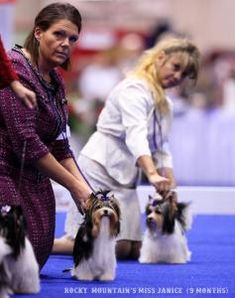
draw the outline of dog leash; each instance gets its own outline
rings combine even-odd
[[[78,164],[75,157],[73,151],[72,153],[72,157],[75,163],[75,164],[83,178],[92,191],[93,194],[97,193],[96,192],[91,185],[85,176]]]
[[[153,142],[156,150],[157,150],[156,133],[156,127],[155,123],[157,123],[159,132],[160,146],[160,150],[162,153],[163,149],[163,139],[162,122],[162,114],[160,110],[159,111],[159,117],[157,117],[157,116],[155,108],[154,106],[153,108],[148,116],[148,121],[149,121],[153,113]],[[162,170],[162,176],[165,177],[166,177],[166,173],[164,170],[163,164],[162,155],[160,155],[160,159],[159,161],[160,167]],[[175,187],[173,187],[169,189],[166,194],[165,197],[167,197],[173,192],[175,192],[177,195],[177,188]]]
[[[153,117],[153,135],[152,142],[153,140],[154,149],[157,150],[158,148],[157,139],[156,135],[157,135],[156,128],[156,124],[157,122],[159,133],[158,131],[159,135],[160,143],[160,149],[162,153],[163,147],[163,138],[162,125],[161,120],[162,122],[162,114],[160,110],[159,111],[159,117],[157,116],[155,107],[153,107],[149,113],[147,117],[147,123],[149,123],[151,119],[152,115]],[[160,168],[163,168],[163,163],[162,158],[160,158],[159,163],[160,164]]]
[[[75,164],[75,165],[79,171],[81,175],[87,184],[90,188],[92,192],[90,195],[90,198],[95,197],[96,197],[96,192],[89,182],[87,178],[85,176],[83,172],[79,166],[77,161],[72,150],[70,150],[72,155],[72,158]],[[67,139],[68,141],[67,129],[64,131],[62,131],[62,139],[66,142]],[[85,214],[85,213],[83,209],[76,204],[77,207],[80,213],[84,218]],[[68,146],[69,148],[69,143]]]
[[[159,131],[160,146],[160,150],[162,153],[163,149],[163,138],[162,125],[161,120],[162,122],[162,114],[160,110],[159,111],[159,117],[157,117],[156,111],[154,111],[153,118],[153,139],[155,147],[156,150],[158,146],[156,140],[157,139],[156,134],[156,127],[155,123],[157,123]],[[162,155],[159,161],[160,167],[160,168],[164,169],[163,164]],[[163,171],[163,176],[165,176],[164,173]]]
[[[78,163],[76,159],[72,150],[71,149],[72,158],[75,164],[81,175],[85,181],[92,191],[93,195],[94,194],[96,193],[92,186],[91,185],[88,180],[85,176],[80,167],[78,164]],[[62,137],[65,142],[67,138],[68,141],[68,138],[67,131],[63,132],[62,133]]]

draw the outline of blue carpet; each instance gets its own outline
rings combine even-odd
[[[72,279],[68,274],[61,271],[72,266],[72,259],[70,256],[52,255],[43,269],[41,279],[41,292],[37,295],[16,295],[12,297],[26,298],[37,297],[41,298],[62,297],[106,297],[110,298],[117,297],[164,297],[168,298],[181,297],[235,297],[235,216],[207,216],[201,215],[194,218],[193,228],[188,234],[189,247],[192,252],[192,260],[189,264],[181,265],[147,265],[139,264],[135,261],[118,262],[117,277],[115,281],[111,282],[82,282]],[[60,236],[63,230],[64,214],[57,214],[56,235]]]

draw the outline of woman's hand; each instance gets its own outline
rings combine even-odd
[[[159,175],[157,171],[154,163],[152,157],[147,155],[143,155],[138,158],[137,161],[138,166],[143,170],[145,174],[148,179],[149,183],[153,185],[155,188],[157,192],[165,192],[170,190],[171,184],[171,180],[166,177]]]
[[[162,168],[158,169],[158,173],[162,176],[163,176],[169,179],[170,183],[170,187],[171,189],[175,189],[176,187],[176,181],[173,170],[174,169],[170,168],[164,167],[166,168]]]
[[[32,109],[33,108],[37,106],[36,96],[34,92],[30,90],[21,84],[19,81],[15,80],[10,85],[12,89],[19,98],[23,101],[26,106]]]
[[[92,192],[85,187],[84,189],[80,189],[82,188],[81,185],[80,185],[77,190],[76,187],[74,190],[70,191],[72,197],[79,211],[82,215],[84,214],[87,208],[87,204],[88,200],[90,197],[92,193]]]
[[[148,177],[147,177],[150,184],[154,186],[157,192],[162,193],[164,193],[170,190],[171,186],[170,180],[167,178],[161,176],[156,172],[153,173],[148,175]]]
[[[75,194],[71,193],[71,195],[77,207],[79,212],[83,215],[84,215],[86,207],[86,204],[84,200],[78,199],[77,200],[77,196]]]

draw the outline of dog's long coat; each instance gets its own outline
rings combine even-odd
[[[39,267],[31,244],[25,233],[25,223],[22,211],[20,206],[2,206],[0,212],[0,297],[5,298],[9,297],[9,294],[16,293],[23,293],[27,294],[32,293],[38,293],[40,289]]]

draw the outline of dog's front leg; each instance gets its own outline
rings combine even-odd
[[[78,279],[79,280],[83,280],[92,281],[94,278],[93,274],[91,270],[88,262],[86,261],[82,261],[79,265],[72,270],[72,276]]]
[[[25,247],[23,251],[21,253],[16,261],[12,260],[11,260],[12,282],[12,286],[15,293],[23,293],[27,294],[32,293],[38,293],[40,290],[39,267],[34,254],[32,246],[28,239],[26,237],[25,243]]]

